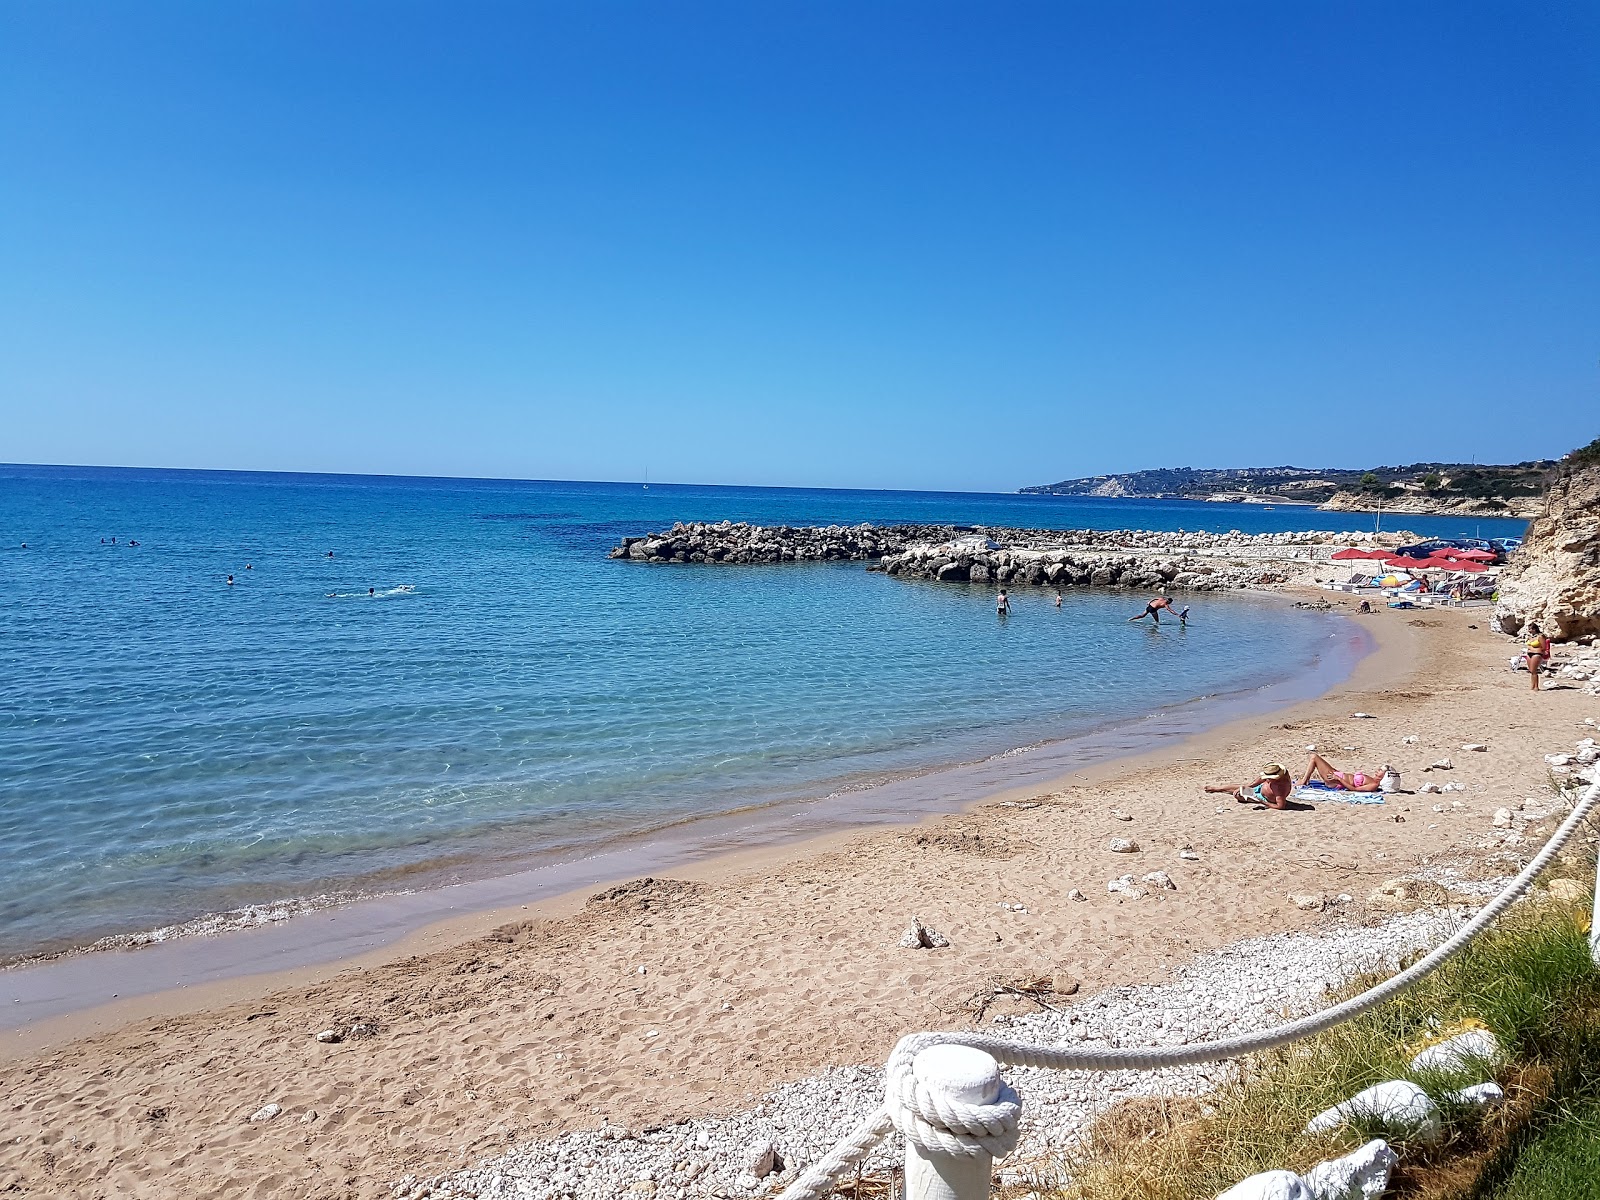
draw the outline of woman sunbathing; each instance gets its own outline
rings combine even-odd
[[[1259,776],[1250,783],[1235,788],[1227,785],[1208,785],[1203,788],[1207,794],[1230,793],[1241,803],[1257,804],[1274,809],[1286,809],[1292,788],[1292,778],[1286,768],[1276,763],[1270,763],[1265,766]]]
[[[1313,753],[1305,775],[1300,784],[1302,787],[1309,783],[1315,774],[1327,787],[1361,793],[1376,792],[1380,790],[1383,772],[1369,773],[1358,770],[1341,772],[1319,754]]]

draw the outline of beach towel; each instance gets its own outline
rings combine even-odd
[[[1382,793],[1360,793],[1331,787],[1318,781],[1314,781],[1293,790],[1292,798],[1303,801],[1314,802],[1336,802],[1367,805],[1383,805],[1385,801]]]

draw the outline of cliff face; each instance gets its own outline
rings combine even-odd
[[[1523,545],[1502,573],[1496,618],[1502,631],[1516,634],[1530,621],[1537,622],[1552,640],[1569,640],[1589,634],[1600,634],[1600,465],[1590,465],[1569,472],[1550,485],[1541,514],[1530,523]]]
[[[1537,517],[1544,509],[1540,499],[1514,497],[1504,501],[1433,496],[1412,492],[1398,497],[1386,496],[1380,501],[1361,491],[1341,490],[1319,506],[1323,511],[1347,511],[1500,517],[1529,519]]]

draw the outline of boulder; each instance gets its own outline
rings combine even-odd
[[[1387,1190],[1391,1173],[1398,1162],[1398,1157],[1385,1140],[1375,1139],[1341,1158],[1319,1163],[1304,1174],[1303,1181],[1317,1200],[1377,1200]]]
[[[1139,852],[1140,846],[1138,842],[1127,838],[1118,837],[1108,840],[1107,849],[1113,853],[1134,853]]]
[[[1432,1071],[1455,1074],[1476,1073],[1480,1078],[1491,1073],[1493,1069],[1503,1058],[1502,1049],[1494,1033],[1487,1029],[1471,1029],[1452,1036],[1424,1049],[1411,1059],[1411,1069],[1415,1071]]]
[[[1570,904],[1587,904],[1592,898],[1592,891],[1579,881],[1567,878],[1559,878],[1551,881],[1547,886],[1546,893],[1552,900]]]
[[[1442,1131],[1438,1108],[1425,1091],[1410,1081],[1392,1080],[1373,1085],[1353,1097],[1318,1114],[1304,1127],[1307,1133],[1329,1132],[1351,1121],[1378,1124],[1398,1135],[1417,1138],[1425,1142],[1436,1142]]]
[[[1304,1183],[1299,1175],[1285,1170],[1276,1170],[1251,1176],[1218,1195],[1217,1200],[1318,1200],[1317,1195]]]

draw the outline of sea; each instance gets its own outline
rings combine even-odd
[[[281,899],[422,888],[595,853],[598,848],[738,812],[747,821],[898,782],[913,817],[920,778],[1057,745],[1169,711],[1203,715],[1284,679],[1347,671],[1360,646],[1351,622],[1254,596],[1196,595],[1189,627],[1127,624],[1144,597],[1071,589],[1058,610],[1046,589],[1016,589],[1011,616],[1001,620],[985,587],[893,580],[860,564],[646,565],[606,557],[619,539],[691,520],[800,524],[931,522],[1057,528],[1268,531],[1373,527],[1373,517],[1304,508],[990,494],[383,477],[0,465],[0,961]],[[1519,535],[1523,522],[1404,516],[1418,535]]]

